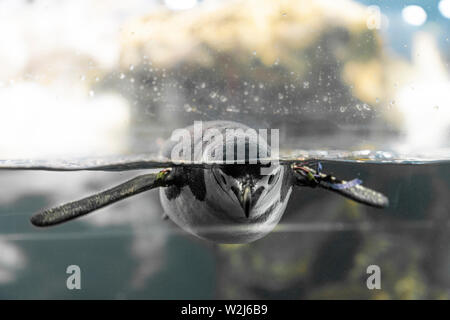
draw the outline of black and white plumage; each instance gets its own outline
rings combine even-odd
[[[280,165],[272,166],[270,175],[261,174],[260,165],[256,164],[249,164],[249,154],[247,151],[244,155],[247,164],[227,164],[206,169],[186,166],[178,167],[173,170],[173,174],[180,180],[180,184],[174,184],[160,190],[161,202],[165,212],[171,220],[184,229],[200,237],[220,243],[241,243],[250,242],[260,238],[268,233],[277,225],[283,214],[291,193],[294,179],[292,173],[286,166]],[[225,142],[219,146],[228,146],[237,144],[239,136],[249,127],[235,122],[216,121],[203,124],[201,138],[209,128],[216,128],[225,138]],[[193,160],[206,162],[210,161],[210,151],[215,147],[214,143],[200,139],[192,140],[192,150],[199,148],[199,144],[203,144],[201,153],[197,153]],[[163,157],[170,157],[170,153],[174,147],[174,142],[170,141],[163,149]],[[259,137],[257,149],[262,149],[267,154],[269,147],[263,138]],[[228,129],[243,129],[230,136],[225,135]],[[250,149],[255,141],[248,140],[246,144],[246,151]],[[225,161],[227,153],[224,149],[221,157]],[[194,137],[193,126],[187,128]],[[234,151],[235,161],[241,160]]]
[[[360,185],[360,181],[343,181],[314,169],[297,160],[272,162],[270,168],[260,161],[253,163],[249,157],[249,150],[254,149],[270,156],[270,147],[264,138],[258,137],[257,143],[250,139],[245,140],[245,154],[234,152],[234,164],[217,164],[210,158],[220,151],[224,160],[231,149],[237,150],[236,142],[248,127],[240,123],[225,121],[203,122],[201,135],[196,138],[193,125],[185,129],[195,138],[190,141],[192,161],[178,162],[139,161],[124,163],[78,167],[69,165],[57,166],[0,163],[0,168],[7,169],[74,170],[114,170],[144,168],[167,168],[156,174],[148,174],[137,177],[120,185],[89,197],[39,212],[30,219],[35,226],[50,226],[71,220],[128,197],[155,188],[160,188],[160,198],[165,214],[181,228],[199,237],[219,243],[246,243],[254,241],[268,234],[278,223],[282,217],[294,186],[317,187],[333,191],[348,198],[375,207],[384,207],[388,205],[388,200],[384,195]],[[226,137],[224,143],[203,138],[203,133],[212,128]],[[177,142],[169,140],[162,149],[162,159],[170,159]],[[233,131],[235,135],[225,135],[226,129],[243,129]],[[262,173],[261,168],[266,168],[269,172]]]

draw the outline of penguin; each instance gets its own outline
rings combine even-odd
[[[329,190],[356,201],[374,207],[381,208],[388,207],[389,201],[383,194],[362,186],[359,179],[346,181],[322,172],[320,162],[315,169],[303,162],[264,161],[260,154],[271,160],[272,152],[271,147],[264,136],[256,134],[256,139],[251,139],[252,128],[238,122],[226,121],[203,122],[200,131],[195,125],[183,129],[183,139],[179,140],[171,138],[162,146],[161,155],[165,158],[174,158],[188,160],[164,169],[157,173],[144,174],[105,191],[79,200],[41,211],[31,217],[31,224],[40,227],[53,226],[79,217],[131,196],[159,187],[160,200],[165,216],[184,230],[195,236],[217,243],[228,243],[233,244],[253,242],[269,234],[281,220],[294,187],[309,187]],[[257,157],[251,156],[252,151]]]

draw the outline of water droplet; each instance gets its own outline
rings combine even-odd
[[[96,93],[92,90],[91,91],[90,89],[89,94],[92,98],[95,94]]]
[[[254,99],[255,102],[259,101],[259,97],[257,96],[255,96]]]
[[[206,83],[203,82],[200,87],[203,88],[207,87],[206,86]]]
[[[232,105],[230,107],[229,105],[226,109],[227,112],[239,112],[239,110],[236,106]]]
[[[346,111],[346,107],[342,106],[340,108],[340,112],[342,113]]]
[[[285,96],[281,93],[278,93],[278,99],[282,100],[284,97]]]
[[[439,106],[437,105],[436,105],[432,108],[437,111],[439,110]]]
[[[304,81],[306,82],[303,82],[303,88],[307,89],[307,87],[308,89],[310,85],[308,81]]]
[[[364,109],[368,111],[372,110],[371,109],[369,105],[365,103],[364,102],[363,107]]]
[[[81,75],[83,76],[80,76],[80,80],[83,81],[86,79],[85,75]]]
[[[210,97],[214,99],[215,97],[216,99],[217,93],[215,92],[211,92],[210,95]]]
[[[221,96],[220,99],[221,102],[226,102],[227,101],[227,97],[223,96]]]
[[[132,71],[134,70],[134,66],[132,63],[129,67],[129,70]]]
[[[125,77],[125,74],[123,73],[121,73],[119,78],[122,79],[126,78]]]
[[[260,83],[259,82],[259,87],[260,89],[264,88],[264,84]]]
[[[130,82],[133,83],[135,82],[135,79],[134,78],[130,78]]]

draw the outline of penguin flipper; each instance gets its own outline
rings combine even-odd
[[[333,176],[322,173],[306,166],[293,166],[294,173],[296,180],[296,185],[314,187],[318,187],[335,192],[345,197],[366,205],[379,208],[386,208],[389,204],[389,199],[383,194],[361,185],[362,181],[358,179],[355,179],[350,181],[340,180]]]
[[[173,181],[169,170],[163,170],[158,173],[154,173],[142,175],[136,177],[119,185],[104,191],[76,201],[68,203],[49,209],[47,209],[32,216],[30,220],[33,225],[43,227],[59,224],[74,219],[111,204],[126,198],[154,188],[170,185]]]

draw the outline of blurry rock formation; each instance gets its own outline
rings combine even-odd
[[[123,28],[121,44],[120,77],[116,74],[114,79],[121,78],[114,86],[134,102],[134,126],[141,127],[143,122],[149,122],[154,126],[170,124],[171,129],[191,124],[193,120],[226,119],[237,120],[259,127],[281,128],[284,146],[298,144],[290,138],[311,135],[315,140],[302,139],[304,147],[348,147],[361,142],[355,132],[371,132],[384,106],[386,69],[381,37],[376,31],[367,28],[368,11],[366,7],[347,0],[332,1],[227,1],[211,4],[205,3],[194,10],[178,12],[161,9],[129,22]],[[329,142],[330,136],[338,132],[342,138]]]

